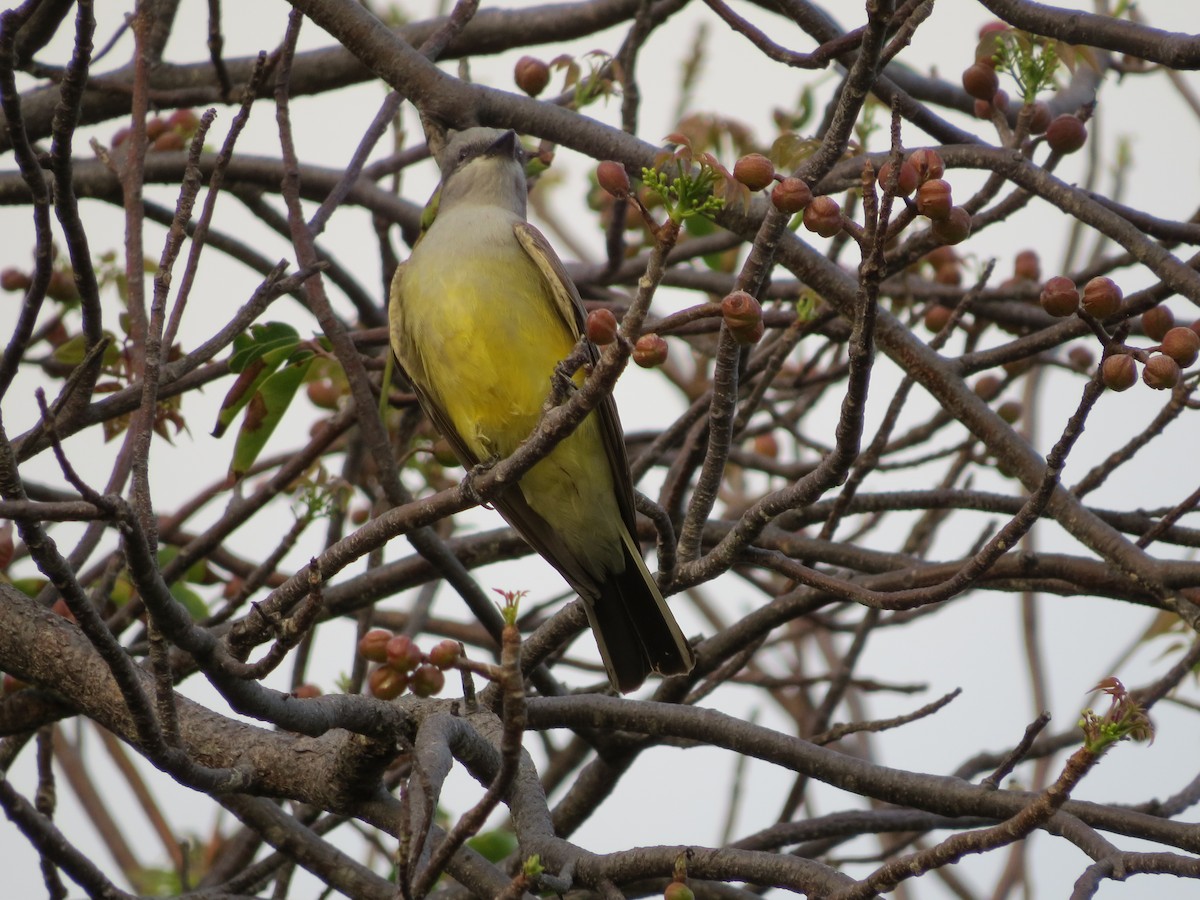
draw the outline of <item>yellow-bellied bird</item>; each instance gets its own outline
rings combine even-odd
[[[522,150],[513,131],[473,128],[452,134],[441,157],[442,181],[437,216],[393,279],[389,311],[391,347],[426,412],[467,468],[511,455],[534,429],[550,392],[553,369],[574,349],[584,327],[585,313],[576,288],[544,236],[526,221],[527,190]],[[611,683],[624,693],[639,687],[651,670],[666,675],[688,673],[694,664],[693,654],[646,567],[636,540],[633,494],[622,432],[613,400],[608,396],[566,438],[493,503],[503,516],[565,579],[583,599]]]

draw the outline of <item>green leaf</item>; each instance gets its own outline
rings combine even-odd
[[[518,849],[518,841],[512,832],[501,829],[496,829],[487,832],[483,832],[467,840],[466,844],[491,862],[496,863],[506,858]]]
[[[170,587],[170,592],[176,601],[185,607],[193,620],[200,621],[208,617],[208,608],[204,600],[199,594],[180,581]]]
[[[247,472],[260,454],[302,384],[314,357],[310,355],[275,372],[263,380],[249,401],[244,420],[238,434],[229,473],[238,479]]]
[[[234,342],[234,351],[229,363],[230,369],[239,375],[223,400],[212,434],[215,437],[221,437],[239,413],[253,398],[266,380],[295,353],[300,343],[299,333],[287,323],[269,322],[252,326],[250,336],[240,335]]]

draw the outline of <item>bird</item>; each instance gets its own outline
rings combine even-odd
[[[413,388],[420,406],[468,470],[508,457],[532,434],[550,394],[555,366],[573,352],[585,329],[585,311],[576,287],[546,238],[527,219],[525,152],[513,130],[473,127],[449,132],[439,162],[442,173],[436,215],[392,280],[389,301],[390,344],[399,368]],[[634,496],[622,431],[612,395],[605,396],[571,433],[491,503],[509,524],[556,570],[582,599],[611,685],[623,694],[639,688],[650,673],[682,676],[694,667],[694,655],[646,565],[636,539]],[[586,342],[591,361],[599,359],[595,346]]]

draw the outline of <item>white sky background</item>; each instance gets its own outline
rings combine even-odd
[[[1012,596],[973,594],[911,627],[873,634],[858,674],[886,681],[928,684],[927,695],[871,697],[870,716],[900,715],[959,686],[965,693],[938,716],[874,738],[878,760],[891,766],[947,774],[975,751],[1009,748],[1034,716],[1021,648],[1018,601]],[[802,87],[823,75],[768,64],[697,2],[651,38],[641,58],[642,139],[657,141],[674,128],[677,74],[698,23],[708,22],[710,51],[692,110],[734,114],[767,144],[775,132],[770,110],[795,103]],[[658,749],[644,757],[576,839],[590,850],[605,851],[642,844],[716,843],[724,821],[735,758],[718,751]],[[1124,198],[1158,216],[1186,218],[1197,206],[1197,122],[1163,78],[1134,78],[1105,86],[1091,139],[1102,141],[1107,157],[1119,136],[1130,139],[1135,162]],[[1071,722],[1089,701],[1086,693],[1151,620],[1149,612],[1089,598],[1043,597],[1039,602],[1055,730]],[[1195,774],[1196,721],[1163,703],[1155,711],[1160,737],[1153,746],[1122,746],[1109,755],[1076,794],[1081,799],[1140,801],[1173,793]],[[296,98],[291,116],[301,160],[330,167],[344,166],[384,95],[380,83],[368,83],[321,99]],[[191,429],[170,448],[157,444],[152,471],[158,503],[166,510],[224,473],[233,440],[208,437],[225,382],[184,408]],[[1121,470],[1090,500],[1100,507],[1155,507],[1195,488],[1183,459],[1193,460],[1200,433],[1194,416],[1184,416],[1129,471]],[[942,0],[901,59],[922,72],[936,67],[953,80],[972,59],[977,27],[991,16],[966,0]],[[1055,274],[1061,245],[1061,217],[1038,203],[961,247],[977,261],[997,256],[997,279],[1008,274],[1015,251],[1032,245],[1043,252],[1043,275]],[[1152,417],[1166,398],[1140,386],[1125,394],[1106,393],[1063,478],[1069,484]],[[183,341],[190,347],[207,337],[260,280],[236,263],[217,265],[211,249],[184,321]],[[224,32],[228,59],[273,49],[283,33],[289,6],[274,1],[226,5]],[[370,289],[378,282],[376,245],[366,214],[348,208],[336,213],[321,240]],[[752,761],[747,767],[734,835],[748,834],[773,821],[794,775]],[[566,182],[553,196],[554,212],[599,259],[604,241],[592,217],[577,213],[592,161],[562,150],[553,167]],[[616,392],[627,432],[660,425],[679,402],[652,377],[631,369]],[[1032,865],[1040,897],[1064,897],[1087,861],[1065,841],[1034,838]],[[40,896],[44,891],[35,855],[10,823],[0,819],[0,849],[11,897]],[[175,63],[206,60],[207,3],[185,0],[166,57]],[[210,833],[212,805],[156,777],[153,782],[178,833]],[[495,568],[480,576],[482,586],[530,587],[539,601],[563,590],[552,569],[535,560]],[[216,226],[253,241],[267,256],[291,258],[290,246],[252,221],[235,199],[219,201]],[[0,267],[27,266],[33,234],[25,212],[0,209]],[[310,677],[328,691],[349,663],[350,625],[342,632],[327,626]],[[60,781],[58,824],[108,872],[113,868],[64,781]],[[1063,403],[1044,406],[1041,450],[1054,440],[1078,397],[1079,379],[1051,373],[1044,394]],[[1106,881],[1098,897],[1191,897],[1195,885],[1141,875],[1125,885]],[[83,203],[94,254],[121,246],[121,213],[107,204]],[[3,409],[7,433],[17,435],[35,419],[34,372],[17,380]],[[1200,22],[1190,3],[1143,0],[1138,9],[1156,27],[1196,32]],[[242,152],[277,154],[278,141],[272,106],[260,102],[240,145]],[[102,485],[116,449],[76,438],[67,447],[86,478]],[[1128,685],[1140,685],[1170,665],[1161,642],[1142,648],[1117,673]],[[135,808],[112,800],[145,864],[160,864],[163,854]],[[299,445],[312,417],[311,407],[300,399],[268,446],[268,453]],[[515,53],[470,62],[474,79],[509,90]],[[801,51],[812,47],[796,27],[739,3],[776,41]],[[705,593],[727,608],[748,609],[762,600],[736,580],[724,579]],[[624,31],[613,31],[564,46],[534,48],[545,57],[619,47]],[[894,368],[881,357],[866,434],[872,434],[896,380]],[[740,715],[762,699],[759,693],[730,686],[705,704]],[[956,867],[979,890],[992,883],[1003,853]],[[405,197],[422,203],[437,177],[428,163],[405,176]],[[100,3],[96,44],[103,44],[131,4]],[[278,533],[260,519],[236,538],[245,550],[263,534],[262,555],[273,547]],[[464,776],[442,803],[455,814],[475,801],[477,790]],[[29,749],[9,776],[30,796],[36,783]],[[1038,529],[1039,548],[1080,552],[1052,526]],[[939,544],[933,556],[953,559],[976,539],[975,530]],[[25,469],[26,478],[62,483],[47,453]],[[817,789],[815,810],[823,814],[848,805],[836,791]],[[330,38],[308,21],[302,31],[301,50],[329,45]],[[128,61],[133,43],[127,36],[97,69],[101,72]],[[861,24],[862,3],[831,4],[847,28]],[[0,296],[0,334],[12,326],[18,301]],[[265,318],[308,322],[283,298]],[[949,175],[958,196],[967,196],[979,176],[957,171]],[[437,615],[465,615],[451,591],[440,592]],[[1081,177],[1086,153],[1079,153],[1057,171],[1065,180]],[[220,144],[234,111],[221,107],[209,144]],[[923,878],[917,891],[923,898],[949,896],[933,878]],[[927,398],[911,403],[904,422],[919,422],[932,406]],[[197,678],[190,680],[184,691],[222,708]],[[148,227],[146,255],[158,258],[163,230]],[[1118,278],[1128,293],[1150,280],[1136,270]],[[618,122],[619,103],[587,110],[604,121]],[[761,707],[759,723],[789,729],[772,707]],[[106,143],[122,121],[82,131]],[[437,4],[402,3],[414,19],[426,16]],[[873,843],[862,841],[839,850],[844,855],[873,853]],[[103,756],[96,747],[88,761],[108,784]],[[106,323],[115,327],[117,297],[105,295]],[[1169,304],[1187,322],[1196,312],[1178,297]],[[928,484],[940,468],[914,471],[914,484]],[[663,294],[656,301],[656,312],[686,300]],[[61,547],[70,548],[77,530],[56,530]],[[147,193],[173,206],[174,190],[154,189]],[[60,40],[38,58],[65,59]],[[909,128],[905,144],[919,147],[929,139]],[[683,615],[685,632],[701,631],[701,622]],[[984,135],[983,124],[961,117],[958,123]],[[408,545],[397,541],[388,557],[408,555]],[[281,508],[273,520],[288,528],[291,516]],[[823,671],[819,660],[805,660],[807,672]],[[220,515],[216,508],[198,517],[200,525]],[[306,544],[294,556],[297,565],[311,552]],[[416,117],[406,110],[406,125],[416,134]],[[1012,491],[1012,483],[996,478],[996,489]],[[585,636],[574,650],[592,652]],[[480,513],[482,528],[499,523]],[[1109,189],[1107,169],[1097,188]]]

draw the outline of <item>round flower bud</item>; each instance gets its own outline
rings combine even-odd
[[[174,130],[170,130],[162,132],[152,143],[150,149],[153,152],[160,152],[179,151],[184,149],[185,145],[185,140],[182,134]]]
[[[429,657],[430,663],[440,669],[448,669],[456,664],[461,655],[461,647],[457,641],[447,639],[440,642],[430,650]]]
[[[1081,345],[1077,345],[1070,348],[1068,352],[1068,360],[1072,367],[1080,372],[1088,372],[1094,364],[1095,360],[1093,353],[1087,348]]]
[[[1029,130],[1033,134],[1041,134],[1045,132],[1052,120],[1052,115],[1049,105],[1043,101],[1036,101],[1033,106],[1030,118]]]
[[[1087,312],[1096,318],[1102,320],[1114,315],[1119,311],[1123,294],[1120,288],[1112,279],[1105,277],[1097,277],[1090,280],[1084,287],[1082,298],[1082,305]]]
[[[935,283],[950,286],[957,286],[961,284],[963,279],[962,269],[957,265],[947,265],[936,268],[934,278]]]
[[[751,295],[744,291],[734,291],[723,298],[721,305],[722,316],[726,327],[733,331],[742,330],[756,326],[762,322],[762,309],[758,301]]]
[[[630,196],[630,180],[624,166],[618,162],[610,160],[606,160],[599,163],[597,167],[597,180],[601,188],[614,197],[619,199]]]
[[[758,153],[750,153],[738,159],[734,166],[733,175],[735,179],[752,191],[762,190],[773,182],[775,173],[773,164],[768,158]]]
[[[392,632],[382,629],[373,629],[364,634],[358,642],[358,653],[369,661],[380,663],[387,661],[387,646],[394,636]]]
[[[1014,278],[1035,282],[1041,281],[1040,259],[1036,251],[1028,249],[1019,252],[1014,259]]]
[[[400,671],[407,672],[412,671],[420,664],[422,656],[420,649],[410,637],[402,634],[391,638],[386,645],[386,656],[388,665]]]
[[[306,683],[298,686],[291,692],[293,697],[300,699],[313,699],[322,695],[322,691],[316,684]]]
[[[373,696],[385,700],[393,700],[403,693],[408,684],[408,675],[384,664],[373,670],[368,677],[368,689]]]
[[[27,290],[31,284],[31,280],[28,274],[15,268],[7,268],[0,272],[0,289],[11,292]]]
[[[917,188],[918,178],[916,167],[909,161],[903,161],[898,168],[898,172],[896,188],[896,196],[908,196]],[[890,190],[892,183],[892,164],[890,159],[880,167],[877,178],[878,185],[885,191]]]
[[[1180,367],[1186,368],[1195,363],[1200,355],[1200,337],[1190,327],[1178,326],[1168,330],[1161,340],[1161,348],[1163,353],[1175,360]]]
[[[1172,389],[1179,381],[1182,374],[1178,363],[1169,356],[1162,354],[1156,354],[1149,359],[1143,368],[1143,381],[1152,388],[1160,390]]]
[[[1053,119],[1047,127],[1045,134],[1047,142],[1052,150],[1061,154],[1068,154],[1076,152],[1083,147],[1087,138],[1086,126],[1078,117],[1068,114],[1063,114]]]
[[[917,171],[918,180],[922,182],[932,179],[940,179],[944,174],[944,163],[937,151],[932,149],[920,149],[913,152],[909,157],[909,161]]]
[[[922,184],[917,190],[916,197],[916,206],[919,213],[935,220],[948,218],[953,202],[951,185],[943,179],[931,179]]]
[[[999,394],[1002,388],[1002,382],[1000,378],[994,375],[989,374],[982,377],[975,382],[974,387],[974,393],[983,400],[988,401],[996,398]]]
[[[664,900],[694,900],[695,896],[693,891],[689,888],[687,884],[681,881],[672,881],[664,891]]]
[[[969,237],[971,230],[971,215],[962,207],[954,206],[946,218],[932,221],[930,231],[940,241],[947,244],[957,244]]]
[[[662,365],[666,361],[668,354],[668,344],[661,336],[652,333],[643,335],[636,341],[632,354],[633,361],[638,365],[644,368],[652,368]]]
[[[806,182],[802,179],[794,177],[786,177],[776,184],[771,193],[771,200],[773,204],[779,211],[789,215],[802,211],[812,203],[813,196]]]
[[[999,89],[999,80],[994,68],[977,62],[967,67],[962,74],[962,84],[967,94],[979,100],[990,101]]]
[[[780,450],[778,441],[772,433],[763,433],[755,436],[753,443],[753,449],[756,454],[772,459],[778,458]]]
[[[1146,336],[1155,341],[1161,341],[1165,335],[1175,324],[1175,317],[1169,308],[1164,306],[1157,306],[1146,311],[1141,317],[1142,329]]]
[[[923,322],[925,328],[935,334],[941,331],[948,324],[954,311],[949,307],[934,304],[927,309],[924,315]]]
[[[813,199],[804,212],[803,221],[804,227],[822,237],[829,238],[839,233],[843,226],[840,206],[833,198],[826,196],[821,196]]]
[[[1071,279],[1065,276],[1054,276],[1044,284],[1039,300],[1044,310],[1052,316],[1061,317],[1072,316],[1079,307],[1079,294],[1075,284]]]
[[[551,75],[549,66],[541,60],[531,56],[523,56],[517,62],[514,69],[514,80],[517,86],[529,96],[536,97],[545,89],[549,82]]]
[[[157,116],[147,120],[145,128],[146,136],[149,141],[153,141],[168,130],[167,122],[161,118]]]
[[[1020,402],[1013,400],[1009,400],[1000,404],[996,411],[998,416],[1008,424],[1014,424],[1020,419],[1023,412],[1023,408]]]
[[[1133,386],[1137,379],[1137,368],[1134,359],[1126,354],[1115,354],[1104,359],[1101,365],[1101,374],[1106,387],[1117,392],[1124,391]]]
[[[199,129],[200,119],[193,110],[186,108],[181,108],[175,110],[167,119],[168,127],[176,130],[186,137],[191,137]]]
[[[438,694],[443,688],[445,684],[445,676],[441,670],[431,664],[422,664],[413,673],[410,679],[409,684],[413,693],[421,697],[428,697]]]
[[[598,345],[603,346],[610,344],[616,339],[618,331],[618,324],[615,316],[612,311],[606,308],[599,308],[589,312],[586,321],[586,333],[589,340]]]

